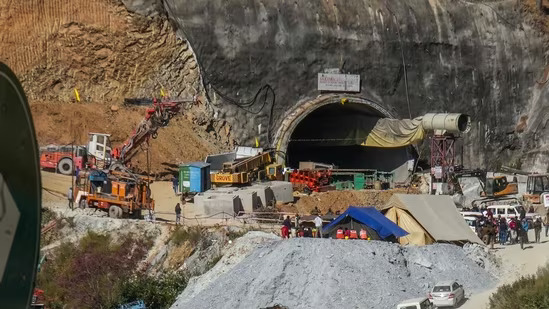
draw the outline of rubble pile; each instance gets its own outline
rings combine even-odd
[[[345,241],[329,239],[318,239],[298,238],[294,239],[268,242],[252,252],[236,265],[231,266],[229,270],[221,271],[216,266],[210,271],[194,282],[179,296],[172,308],[259,308],[280,305],[292,308],[393,308],[402,300],[426,295],[430,287],[438,281],[447,280],[456,280],[463,285],[468,295],[494,286],[496,279],[488,270],[480,266],[478,262],[471,259],[475,251],[448,244],[438,244],[420,247],[406,246],[380,241]],[[200,281],[199,289],[195,286]]]

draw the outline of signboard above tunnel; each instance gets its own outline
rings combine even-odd
[[[345,74],[323,73],[318,73],[318,90],[321,91],[351,92],[360,92],[360,75],[352,74]]]

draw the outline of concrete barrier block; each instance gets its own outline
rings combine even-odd
[[[290,182],[280,181],[272,181],[268,183],[268,184],[272,191],[276,202],[287,203],[293,202],[294,201],[292,184]]]
[[[202,203],[202,209],[197,209],[196,212],[204,213],[205,216],[211,216],[223,212],[230,215],[233,215],[243,210],[242,204],[239,197],[235,195],[214,195],[205,198]]]
[[[250,187],[249,186],[249,190],[252,190],[256,192],[257,196],[257,202],[258,208],[269,206],[273,206],[274,202],[276,202],[272,189],[267,185],[265,184],[256,184]]]
[[[235,194],[237,194],[241,201],[243,208],[245,212],[252,212],[259,207],[259,205],[261,202],[255,190],[247,189],[242,189],[240,190],[235,192]]]

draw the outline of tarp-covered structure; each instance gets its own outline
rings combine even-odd
[[[365,146],[387,148],[402,147],[422,142],[425,134],[422,124],[422,116],[414,119],[401,119],[403,120],[386,118],[380,118],[372,130],[368,135],[366,141],[361,145]]]
[[[391,198],[381,209],[387,218],[402,228],[409,232],[409,234],[399,239],[400,244],[409,244],[424,245],[439,242],[461,244],[468,242],[477,243],[482,243],[478,237],[469,227],[463,218],[459,213],[451,197],[443,195],[419,195],[395,194]]]
[[[358,231],[363,228],[368,232],[370,239],[381,240],[394,240],[399,237],[402,237],[408,234],[407,232],[388,219],[376,209],[373,207],[358,207],[350,206],[347,210],[327,225],[323,227],[323,234],[328,234],[331,238],[335,238],[338,227],[344,228],[353,229]]]

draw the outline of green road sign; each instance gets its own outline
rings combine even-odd
[[[39,250],[41,195],[41,188],[38,149],[30,110],[23,90],[18,80],[12,71],[4,64],[0,62],[0,217],[0,308],[29,308],[33,290]]]

